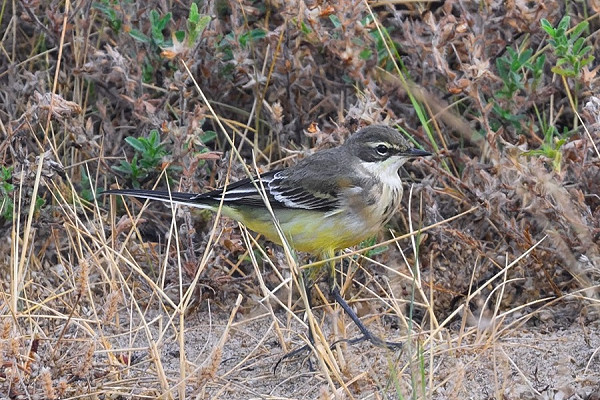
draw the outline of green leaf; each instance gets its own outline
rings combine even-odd
[[[192,3],[190,7],[190,11],[188,17],[188,21],[195,24],[198,23],[199,19],[199,15],[198,8],[196,3]]]
[[[202,133],[204,134],[200,136],[200,140],[203,144],[207,144],[215,140],[217,136],[216,132],[211,130],[209,130]]]
[[[573,54],[575,54],[579,55],[582,48],[584,44],[585,39],[583,38],[578,38],[573,44]]]
[[[126,161],[122,160],[121,159],[120,163],[121,164],[117,166],[113,166],[112,169],[123,174],[127,175],[131,175],[133,172],[133,168],[132,164]]]
[[[541,21],[541,28],[547,32],[549,36],[554,37],[556,33],[556,31],[549,21],[543,18]]]
[[[359,58],[363,60],[368,60],[372,57],[372,53],[373,54],[371,50],[367,48],[366,48],[362,50],[361,51],[359,54]]]
[[[142,66],[142,77],[144,82],[146,83],[150,82],[154,79],[155,71],[155,70],[151,63],[146,60],[145,61]]]
[[[158,132],[158,130],[154,129],[150,131],[148,141],[154,146],[158,145],[160,142],[160,136]]]
[[[149,18],[151,23],[152,31],[162,32],[166,27],[172,16],[172,12],[169,12],[162,17],[159,16],[161,15],[154,9],[150,11]]]
[[[160,47],[168,47],[171,45],[170,41],[166,41],[163,32],[167,25],[171,19],[172,14],[170,12],[166,14],[161,18],[159,14],[156,10],[150,10],[151,33],[151,37],[155,42],[156,45]]]
[[[558,25],[558,30],[564,32],[569,29],[570,23],[570,16],[566,15],[561,20]]]
[[[577,75],[575,72],[561,68],[557,66],[551,68],[551,71],[556,74],[562,76],[569,77],[573,77]]]
[[[115,32],[119,33],[121,29],[123,21],[119,18],[114,8],[109,4],[98,3],[94,3],[92,6],[103,14],[104,14],[107,19],[110,26]]]
[[[587,21],[582,21],[574,28],[570,35],[570,41],[574,41],[575,40],[588,28],[589,24]]]
[[[188,17],[187,26],[189,37],[188,35],[187,45],[192,46],[196,42],[211,20],[211,16],[202,16],[201,18],[197,11],[197,6],[196,11],[190,10],[190,16]]]
[[[592,62],[595,58],[594,56],[590,56],[586,58],[581,62],[581,67],[585,66]]]
[[[2,199],[0,202],[0,214],[5,220],[9,220],[13,218],[12,217],[14,209],[14,203],[10,197],[2,197]]]
[[[13,167],[7,167],[1,166],[0,171],[0,180],[5,181],[5,182],[11,179],[12,177],[12,175]]]
[[[129,31],[129,35],[136,40],[137,40],[143,43],[150,43],[150,38],[140,31],[136,29],[132,29]]]
[[[211,21],[211,17],[207,15],[206,16],[202,16],[198,22],[196,27],[195,30],[198,33],[202,33]]]
[[[527,49],[517,58],[523,67],[531,57],[531,56],[533,53],[532,49]]]
[[[169,22],[170,22],[172,17],[172,13],[170,12],[168,12],[165,16],[160,19],[159,28],[162,30],[164,30]]]
[[[35,207],[34,208],[36,212],[40,210],[41,208],[46,202],[44,198],[38,196],[36,199],[35,203]]]
[[[261,29],[254,29],[250,31],[243,34],[238,38],[239,42],[242,47],[246,47],[248,43],[265,37],[267,32]]]
[[[307,35],[313,32],[312,31],[312,30],[305,22],[301,22],[300,24],[300,28],[301,32]]]
[[[252,40],[257,40],[266,37],[266,31],[262,29],[255,29],[251,31],[251,36]]]
[[[143,153],[145,150],[144,144],[138,139],[133,137],[127,137],[126,139],[125,137],[125,142],[135,149],[141,153]]]
[[[186,35],[185,31],[179,30],[177,31],[176,31],[174,35],[176,39],[179,43],[183,42],[185,39]]]
[[[342,25],[341,22],[337,16],[333,14],[332,14],[328,16],[330,20],[333,24],[335,28],[339,28]]]

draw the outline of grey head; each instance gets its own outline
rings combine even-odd
[[[354,155],[367,162],[383,161],[392,157],[411,158],[431,155],[431,153],[415,148],[401,133],[394,129],[384,125],[372,125],[361,129],[356,132],[347,139],[343,145]]]

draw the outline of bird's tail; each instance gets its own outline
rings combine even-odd
[[[165,202],[174,203],[195,207],[209,209],[213,208],[213,205],[209,204],[204,200],[200,199],[198,195],[193,193],[146,190],[132,189],[113,189],[99,193],[103,195],[116,195],[129,196],[144,199],[157,200]]]

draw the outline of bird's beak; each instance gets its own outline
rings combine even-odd
[[[406,156],[411,157],[423,157],[430,156],[433,154],[427,151],[415,148],[412,149],[408,150],[405,154]]]

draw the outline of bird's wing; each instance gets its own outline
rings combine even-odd
[[[270,202],[276,203],[275,199],[271,196],[268,186],[274,175],[281,171],[272,171],[264,174],[260,177],[248,178],[232,183],[223,188],[218,189],[205,193],[196,195],[191,199],[195,202],[217,204],[223,200],[224,205],[233,206],[264,206],[264,202],[257,188],[265,187],[266,194]]]
[[[342,195],[351,192],[356,196],[360,194],[364,185],[365,177],[351,167],[352,163],[348,158],[340,159],[340,154],[334,151],[324,150],[319,158],[310,157],[306,158],[290,168],[272,171],[251,179],[244,179],[228,185],[223,188],[200,194],[158,191],[132,190],[108,190],[104,194],[119,194],[151,199],[174,202],[202,208],[210,208],[218,206],[222,199],[225,206],[236,207],[264,207],[264,201],[260,191],[263,187],[267,198],[272,207],[311,210],[326,212],[334,211],[339,208]],[[332,165],[338,167],[333,170]]]
[[[280,173],[275,175],[269,183],[269,192],[276,202],[287,208],[295,208],[311,210],[330,211],[336,208],[339,204],[339,191],[335,190],[329,186],[315,185],[315,180],[309,181],[295,179],[287,174],[285,170]]]
[[[331,211],[338,205],[337,191],[315,191],[313,185],[303,185],[301,181],[294,178],[290,170],[278,170],[261,175],[260,178],[246,179],[230,184],[225,188],[198,195],[190,199],[193,203],[219,203],[222,198],[224,204],[230,206],[264,206],[264,201],[259,191],[264,187],[264,191],[271,206],[275,208],[291,208],[312,210]]]

